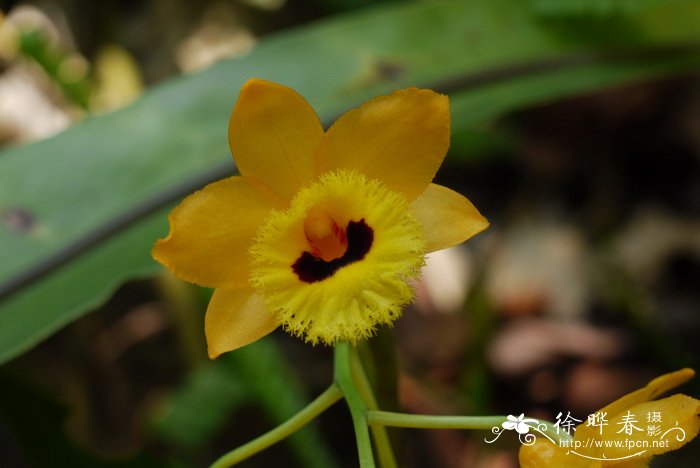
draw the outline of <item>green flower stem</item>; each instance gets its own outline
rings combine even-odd
[[[361,468],[375,468],[374,455],[369,433],[371,427],[382,468],[396,468],[396,462],[385,427],[421,428],[430,429],[466,429],[487,430],[500,429],[502,423],[508,420],[506,416],[446,416],[418,415],[377,410],[378,405],[372,389],[356,350],[345,343],[338,343],[334,350],[334,383],[321,395],[290,419],[263,435],[235,449],[221,457],[212,464],[210,468],[223,468],[231,466],[267,448],[292,434],[307,424],[340,399],[344,398],[350,410],[354,426]],[[564,431],[558,431],[551,423],[537,420],[539,424],[544,426],[543,434],[558,444],[571,440],[571,436]],[[541,429],[533,427],[534,432]]]
[[[502,422],[506,421],[506,417],[502,416],[488,416],[482,417],[460,416],[444,416],[420,415],[382,411],[369,411],[368,418],[371,424],[376,424],[393,427],[414,428],[439,429],[490,429],[495,426],[500,426]]]
[[[376,424],[393,427],[436,429],[463,429],[490,430],[495,427],[501,427],[501,424],[508,419],[504,416],[446,416],[420,415],[372,410],[367,412],[367,418],[370,424]],[[546,426],[545,433],[558,443],[561,441],[568,441],[572,439],[566,432],[562,430],[558,433],[553,425],[549,422],[537,420]]]
[[[351,368],[351,373],[358,392],[368,410],[379,410],[378,404],[368,378],[364,369],[356,347],[350,348]],[[397,468],[397,465],[388,435],[383,425],[370,425],[381,468]]]
[[[350,410],[354,426],[359,457],[360,468],[375,468],[375,465],[369,433],[367,417],[367,408],[356,387],[352,377],[351,365],[350,346],[346,343],[339,343],[335,346],[334,353],[334,377],[336,382],[343,394]]]
[[[337,384],[333,384],[323,393],[303,409],[286,421],[263,435],[229,452],[221,457],[212,464],[210,468],[220,468],[229,467],[265,449],[289,436],[303,427],[336,402],[342,398],[343,394]]]

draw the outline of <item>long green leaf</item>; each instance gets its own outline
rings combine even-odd
[[[451,91],[456,133],[521,106],[612,85],[699,67],[700,5],[695,2],[678,2],[641,8],[606,23],[607,30],[580,34],[554,21],[541,21],[528,1],[493,0],[488,2],[473,1],[419,3],[370,9],[265,39],[248,57],[224,62],[202,73],[173,80],[151,91],[135,104],[113,114],[92,118],[50,140],[12,149],[0,155],[0,217],[7,222],[0,224],[0,296],[5,296],[0,303],[0,362],[10,359],[106,299],[124,279],[151,274],[157,269],[148,255],[152,242],[165,232],[165,210],[151,210],[180,187],[192,186],[192,180],[230,163],[225,134],[229,114],[240,86],[253,75],[284,83],[301,91],[326,121],[371,96],[408,85],[433,86]]]

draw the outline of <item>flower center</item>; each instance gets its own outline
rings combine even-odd
[[[412,299],[413,293],[409,279],[417,276],[424,259],[425,241],[422,227],[410,211],[408,202],[402,194],[389,190],[379,180],[370,180],[356,172],[340,170],[322,174],[317,182],[299,191],[286,211],[273,210],[257,233],[251,249],[251,284],[285,329],[313,343],[333,344],[341,340],[354,342],[372,335],[379,324],[392,323],[401,313],[402,307]]]
[[[345,254],[348,246],[346,232],[324,211],[316,207],[312,207],[308,212],[304,224],[304,233],[311,249],[311,254],[316,257],[328,262],[341,257]]]
[[[313,253],[305,252],[293,263],[292,269],[299,279],[307,283],[312,283],[320,281],[330,277],[340,268],[363,259],[370,250],[374,239],[374,232],[370,226],[368,226],[364,219],[357,221],[349,221],[346,232],[338,228],[338,231],[343,232],[342,237],[345,245],[343,254],[339,257],[334,258],[327,260]]]

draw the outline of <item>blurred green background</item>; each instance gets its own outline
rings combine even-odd
[[[431,255],[417,290],[417,299],[392,330],[383,330],[365,349],[384,408],[435,414],[525,414],[553,420],[560,410],[582,418],[658,374],[687,366],[698,367],[700,307],[700,4],[690,0],[527,0],[384,2],[339,0],[137,1],[50,0],[33,2],[2,2],[0,33],[0,463],[2,467],[201,466],[286,419],[328,386],[332,377],[331,349],[309,346],[280,332],[211,363],[204,352],[203,317],[209,293],[169,277],[149,256],[152,243],[167,232],[166,213],[184,196],[209,182],[236,173],[226,142],[227,121],[241,84],[255,76],[292,86],[308,99],[325,124],[370,97],[408,86],[428,87],[450,94],[453,121],[451,150],[436,180],[467,195],[491,222],[489,230],[462,246]],[[510,436],[486,445],[486,432],[391,430],[401,467],[517,467],[518,440]],[[253,467],[353,467],[358,464],[349,413],[341,402],[296,436],[241,465]],[[697,442],[653,462],[653,466],[694,466],[700,451]],[[681,390],[697,397],[700,387],[696,380]]]

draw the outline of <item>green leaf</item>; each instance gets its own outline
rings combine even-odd
[[[606,17],[636,12],[652,6],[656,6],[662,3],[676,0],[564,0],[532,0],[533,6],[538,13],[547,16],[595,16]]]
[[[148,277],[158,272],[159,268],[148,256],[153,239],[162,234],[166,224],[167,209],[145,221],[102,243],[99,247],[69,263],[58,272],[7,299],[0,307],[0,362],[7,361],[87,311],[94,309],[110,297],[113,291],[128,279]]]
[[[567,22],[542,21],[528,1],[494,0],[487,2],[432,2],[391,5],[361,11],[265,39],[252,53],[242,59],[226,61],[200,74],[174,79],[150,91],[134,105],[112,114],[91,118],[54,138],[3,152],[0,160],[0,299],[0,362],[10,359],[105,300],[124,279],[153,274],[157,267],[148,255],[153,241],[166,233],[165,209],[161,209],[208,181],[234,171],[226,143],[227,120],[241,84],[254,75],[290,85],[304,94],[326,122],[371,96],[408,85],[427,86],[449,91],[453,98],[454,132],[469,131],[516,108],[606,86],[699,68],[700,5],[695,2],[676,2],[636,9],[605,29],[571,28]]]
[[[646,78],[652,78],[674,72],[696,68],[700,63],[696,58],[685,53],[666,53],[651,61],[640,56],[622,57],[611,61],[599,60],[584,67],[562,69],[520,78],[516,81],[498,82],[480,87],[478,92],[459,93],[451,101],[451,108],[454,115],[453,126],[457,132],[469,133],[479,126],[505,114],[515,108],[550,102],[567,95],[584,93],[618,84]]]

